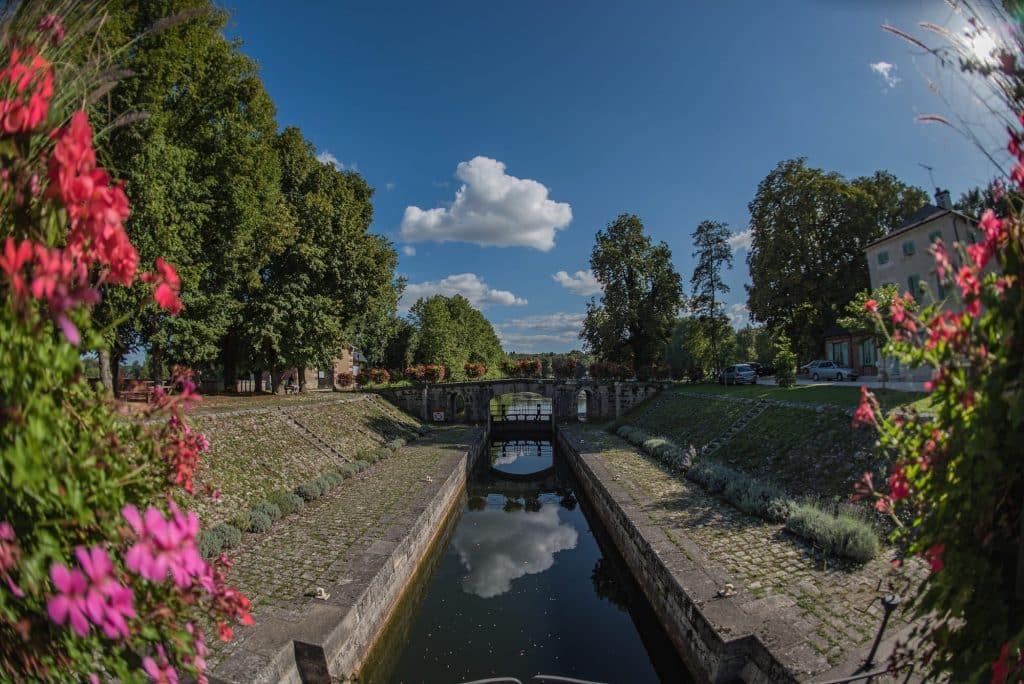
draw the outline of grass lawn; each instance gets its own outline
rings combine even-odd
[[[700,383],[696,384],[682,384],[677,387],[683,391],[713,395],[736,396],[758,399],[765,399],[840,406],[845,408],[858,406],[860,398],[860,385],[851,382],[848,386],[811,385],[798,385],[788,388],[766,385],[755,385],[725,386],[714,383]],[[874,393],[884,408],[891,408],[912,404],[920,410],[926,410],[929,404],[926,393],[876,389]]]

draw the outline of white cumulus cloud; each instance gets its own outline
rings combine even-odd
[[[750,324],[750,320],[749,311],[746,304],[742,303],[736,303],[729,305],[728,314],[732,325],[736,329],[740,329]]]
[[[555,233],[569,225],[572,218],[571,205],[550,200],[547,187],[535,180],[518,178],[507,174],[505,164],[495,159],[479,156],[458,165],[455,176],[462,184],[450,206],[424,210],[416,206],[406,207],[400,227],[401,239],[411,242],[466,242],[484,246],[519,246],[548,251],[554,247]]]
[[[407,284],[400,303],[400,309],[408,310],[418,299],[438,294],[450,297],[459,294],[466,298],[475,308],[485,308],[491,306],[525,306],[528,302],[509,291],[490,288],[480,277],[473,273],[451,274],[441,280]]]
[[[334,154],[327,150],[324,150],[316,155],[317,161],[334,166],[339,171],[343,170],[358,171],[358,165],[354,163],[347,165],[338,159]]]
[[[743,231],[735,233],[732,233],[728,239],[728,243],[734,252],[735,251],[742,249],[749,251],[752,243],[752,229],[748,229]]]
[[[602,288],[591,270],[585,271],[577,271],[570,276],[566,271],[560,271],[553,275],[553,279],[572,293],[583,296],[590,296],[601,292]]]
[[[405,245],[402,249],[403,253],[407,256],[416,256],[416,248],[410,245]]]
[[[877,74],[881,76],[886,85],[890,88],[894,88],[901,80],[896,73],[897,69],[896,65],[883,61],[869,64],[870,69]]]
[[[397,184],[392,182],[387,182],[385,185],[386,190],[390,191],[397,187]]]
[[[493,326],[505,350],[528,353],[568,351],[582,346],[579,335],[585,317],[584,313],[557,312],[559,313],[526,316],[501,322]]]

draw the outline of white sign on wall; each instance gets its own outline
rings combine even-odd
[[[433,422],[444,422],[445,418],[445,411],[433,411]]]

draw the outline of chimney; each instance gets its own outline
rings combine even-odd
[[[949,191],[938,188],[936,188],[935,195],[936,205],[942,209],[949,210],[953,209]]]

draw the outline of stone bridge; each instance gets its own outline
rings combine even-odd
[[[586,416],[591,419],[616,418],[659,391],[665,384],[658,382],[615,382],[588,380],[523,379],[498,380],[432,384],[425,387],[377,390],[380,394],[404,410],[426,421],[483,424],[490,420],[489,400],[506,394],[527,392],[540,395],[552,400],[552,414],[555,420],[576,419],[579,396],[582,392],[586,401]]]

